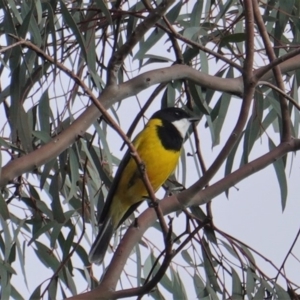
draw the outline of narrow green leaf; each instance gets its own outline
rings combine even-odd
[[[7,202],[6,204],[4,197],[3,199],[2,193],[0,193],[0,214],[4,220],[8,220],[10,216],[9,215],[9,211],[7,206]]]
[[[62,234],[62,229],[73,215],[75,211],[71,210],[64,213],[64,222],[62,223],[58,223],[54,224],[53,229],[50,236],[50,246],[51,248],[55,248],[56,246],[56,242],[59,237],[60,234]]]
[[[2,268],[7,272],[11,274],[12,274],[16,275],[17,273],[16,272],[9,263],[6,262],[1,259],[0,260],[0,266],[1,270]]]
[[[185,29],[184,28],[183,35],[184,37],[191,40],[198,41],[198,36],[203,35],[205,31],[198,26],[194,26],[196,27],[189,27]]]
[[[56,257],[54,256],[54,252],[43,244],[37,241],[35,241],[35,244],[37,249],[34,249],[35,252],[40,261],[46,266],[44,267],[50,268],[55,272],[59,266],[60,264]]]
[[[226,93],[223,93],[219,100],[219,105],[218,114],[216,119],[214,122],[214,127],[216,135],[216,138],[214,146],[218,145],[220,141],[221,130],[222,130],[225,119],[227,115],[227,113],[229,106],[231,97],[232,96]],[[233,70],[231,67],[228,72],[226,77],[228,78],[232,78],[233,76]]]
[[[16,242],[16,247],[18,255],[18,258],[20,266],[24,281],[26,287],[28,288],[28,283],[25,268],[25,264],[26,248],[27,246],[26,241],[23,241],[22,244],[22,248],[19,241],[19,240],[16,239],[15,244]]]
[[[279,36],[283,35],[283,32],[287,24],[289,17],[289,15],[292,15],[293,8],[295,1],[296,0],[291,0],[287,1],[283,0],[279,0],[279,7],[278,11],[277,9],[279,22],[276,22],[275,31],[275,36]]]
[[[39,47],[41,47],[42,43],[42,39],[41,34],[39,29],[39,25],[37,23],[35,18],[31,17],[30,22],[30,32],[33,38],[33,42]],[[34,1],[37,2],[37,1],[38,0]]]
[[[294,131],[294,136],[299,136],[299,131],[300,119],[300,115],[298,110],[293,106],[292,108],[294,111],[294,118],[293,127],[292,127]],[[294,78],[292,88],[292,96],[294,100],[298,103],[299,103],[298,90],[297,76],[294,76]],[[300,35],[300,30],[299,33]]]
[[[286,204],[288,190],[287,187],[287,181],[286,177],[284,164],[282,158],[279,158],[273,163],[278,181],[280,189],[281,195],[281,199],[282,211],[284,211]],[[275,148],[275,145],[271,139],[270,138],[268,139],[269,143],[269,149],[271,150]]]
[[[204,262],[204,270],[207,277],[208,286],[209,285],[211,285],[215,291],[219,292],[221,291],[216,278],[215,271],[213,265],[213,260],[211,252],[209,248],[209,245],[203,238],[202,243],[202,248],[201,246],[203,260]]]
[[[162,278],[160,282],[161,285],[167,290],[171,293],[172,293],[173,289],[173,284],[171,280],[166,273],[165,273]]]
[[[149,59],[143,63],[142,66],[145,66],[149,64],[156,63],[165,63],[172,62],[172,60],[170,58],[166,57],[153,54],[145,54],[144,57],[144,59],[148,59],[147,58]]]
[[[68,256],[71,250],[71,247],[73,243],[76,231],[75,233],[75,226],[73,226],[69,232],[67,237],[66,240],[66,241],[63,248],[62,247],[63,255],[63,260]]]
[[[207,216],[199,206],[193,206],[189,208],[191,210],[192,214],[196,216],[200,221],[204,222],[206,220]]]
[[[220,300],[220,299],[217,294],[214,288],[209,285],[211,284],[207,283],[206,286],[206,290],[208,291],[210,298],[209,296],[209,300]]]
[[[11,147],[9,143],[4,140],[4,139],[0,137],[0,144],[1,146],[7,148],[5,149],[10,149],[10,147]]]
[[[41,286],[43,283],[39,285],[38,285],[31,295],[29,299],[30,300],[42,299],[41,298]]]
[[[244,136],[244,131],[240,136],[238,140],[236,142],[227,158],[225,166],[225,177],[232,172],[233,165],[234,161],[237,151],[237,150],[239,146],[243,136]],[[228,188],[225,192],[227,199],[229,196],[229,190]]]
[[[192,81],[188,81],[188,85],[192,96],[195,103],[201,112],[206,115],[209,115],[211,110],[205,101],[204,96],[203,98],[201,87],[200,87],[193,82]]]
[[[8,273],[6,269],[2,266],[0,264],[0,277],[1,295],[1,299],[10,299],[11,291],[11,287],[10,280],[11,274]]]
[[[96,0],[95,2],[97,7],[99,7],[102,12],[107,19],[108,22],[111,26],[112,24],[112,20],[110,12],[105,1],[101,0]]]
[[[257,89],[256,93],[255,94],[255,102],[251,117],[250,118],[247,125],[245,132],[244,145],[243,157],[243,161],[240,163],[246,164],[248,161],[248,157],[253,147],[255,142],[260,135],[261,137],[262,128],[261,128],[263,113],[263,108],[264,102],[262,90]]]
[[[39,109],[39,116],[40,130],[46,132],[50,137],[50,102],[48,93],[48,89],[46,90],[45,90],[40,99],[38,107]]]
[[[11,235],[7,224],[6,222],[2,216],[1,214],[0,216],[0,222],[2,229],[4,240],[5,249],[4,250],[4,260],[7,261],[9,257],[12,246],[11,240],[12,241]]]
[[[88,255],[85,249],[80,245],[76,245],[76,243],[73,243],[73,247],[77,246],[75,251],[78,256],[81,260],[82,264],[86,267],[88,266],[89,268],[90,264],[89,259],[88,260]]]
[[[154,46],[165,34],[163,30],[155,28],[147,39],[146,41],[140,41],[139,46],[140,46],[139,50],[136,54],[133,59],[143,60],[144,59],[144,55],[148,52],[148,50]],[[182,1],[180,0],[166,15],[166,17],[171,24],[173,24],[177,18],[179,14],[182,7]]]
[[[196,272],[195,272],[193,277],[194,287],[197,297],[197,299],[202,299],[208,296],[209,295],[207,291],[206,287],[203,282],[201,278],[200,278]]]
[[[54,220],[52,221],[50,221],[47,223],[32,235],[32,238],[29,240],[28,245],[28,246],[43,234],[50,231],[50,229],[58,223]]]
[[[255,286],[255,282],[253,274],[253,271],[248,266],[246,273],[246,290],[248,298],[250,299],[252,298],[252,294],[254,293]]]
[[[181,255],[186,262],[187,262],[189,266],[194,266],[194,264],[193,260],[187,250],[183,250],[182,252],[181,250]]]
[[[174,268],[170,267],[171,276],[171,280],[173,284],[173,291],[172,289],[173,298],[174,300],[177,299],[183,299],[181,300],[188,299],[188,298],[184,285],[177,271],[174,270]]]
[[[60,190],[59,183],[59,179],[58,174],[55,174],[53,177],[51,182],[49,191],[52,199],[51,206],[53,214],[54,219],[59,223],[63,223],[65,219],[64,217],[63,210],[61,204],[59,192]]]
[[[279,285],[275,282],[274,284],[275,292],[279,300],[280,299],[290,299],[290,297],[288,293]]]
[[[240,279],[236,271],[232,268],[231,267],[232,277],[232,295],[235,300],[240,300],[244,299],[242,289],[242,284]]]
[[[204,1],[196,1],[192,10],[192,11],[190,15],[191,16],[190,23],[191,26],[199,26],[202,16],[203,5]]]
[[[29,123],[28,115],[25,111],[23,107],[24,106],[21,106],[18,113],[17,128],[17,134],[20,139],[24,150],[28,153],[29,153],[33,150],[32,145],[32,128]]]
[[[107,141],[107,137],[105,132],[98,123],[94,122],[93,124],[96,130],[102,145],[103,145],[102,154],[103,160],[105,160],[105,164],[107,164],[109,165],[105,167],[112,171],[113,162],[112,164],[112,156],[109,145]],[[103,170],[103,166],[102,167],[101,165],[100,170]],[[98,157],[98,162],[100,158],[100,154]],[[96,162],[94,158],[94,162],[96,165]],[[92,151],[90,149],[91,153],[92,155]]]
[[[254,295],[253,300],[260,300],[266,298],[264,297],[265,293],[265,289],[263,285],[260,285],[257,290],[256,294]]]
[[[230,245],[224,241],[222,240],[220,240],[220,241],[222,245],[235,259],[239,259],[239,257],[236,252],[231,245]]]
[[[23,20],[20,14],[19,10],[16,5],[16,2],[12,0],[7,0],[8,3],[11,10],[12,14],[16,19],[19,23],[20,24],[24,23],[23,22]],[[11,12],[6,12],[9,13]]]
[[[255,270],[255,267],[256,263],[254,258],[252,254],[248,248],[242,244],[240,244],[240,246],[242,250],[243,253],[246,257],[249,262],[250,267]]]
[[[261,282],[265,289],[271,294],[275,293],[274,292],[273,288],[272,287],[267,281],[262,278],[261,277]]]
[[[26,298],[22,298],[24,297],[18,292],[14,286],[11,286],[11,294],[10,296],[12,299],[23,300]]]
[[[53,176],[49,176],[51,170],[53,170],[54,166],[56,163],[56,159],[54,159],[44,165],[44,167],[42,173],[40,177],[40,189],[43,189],[45,183],[48,178],[52,177]]]
[[[176,105],[175,104],[175,91],[174,87],[172,83],[169,83],[166,88],[162,98],[161,101],[161,107],[164,108],[168,107]]]
[[[76,40],[79,44],[81,48],[82,53],[86,61],[87,61],[87,52],[84,39],[76,23],[70,13],[67,7],[64,2],[65,1],[60,0],[60,3],[62,15],[66,23],[70,28],[73,32],[76,38]]]
[[[42,214],[46,214],[44,215],[50,218],[48,219],[53,219],[53,214],[52,210],[50,210],[48,206],[42,201],[38,200],[40,201],[36,201],[35,206],[36,204],[36,208],[37,208],[42,212],[44,213]],[[30,201],[32,201],[31,199]],[[34,206],[33,208],[35,208]]]
[[[64,270],[65,276],[65,282],[67,286],[73,295],[77,295],[78,294],[75,282],[74,281],[73,277],[68,270],[68,269],[65,268]]]
[[[220,10],[219,13],[216,17],[215,22],[217,23],[227,12],[229,8],[230,8],[233,1],[234,0],[228,0],[224,5],[223,2],[219,2],[219,6]]]
[[[80,178],[79,173],[79,165],[78,158],[73,149],[74,148],[69,148],[69,164],[70,172],[69,176],[71,184],[70,190],[68,195],[66,201],[68,201],[75,195],[76,195],[77,188],[77,184],[78,184]]]
[[[221,38],[220,46],[223,46],[228,44],[229,43],[235,43],[244,42],[246,39],[246,33],[236,33],[232,34],[226,35]]]
[[[52,279],[49,286],[47,290],[48,291],[49,299],[57,299],[57,286],[58,282],[57,278],[53,278],[55,279]]]
[[[32,9],[29,9],[27,14],[18,31],[20,37],[24,39],[25,39],[29,29],[30,23],[32,17],[33,11]]]
[[[155,262],[155,258],[153,262],[153,259],[154,257],[152,253],[151,252],[145,261],[143,271],[145,279],[146,278],[148,277],[151,270],[154,262]],[[151,278],[155,273],[155,268],[157,272],[157,267],[155,267],[154,272],[152,272]],[[157,264],[158,268],[160,266],[159,261]]]
[[[279,116],[278,115],[275,109],[271,109],[264,119],[262,124],[262,128],[264,128],[266,130],[270,125],[274,123],[275,119]]]
[[[53,73],[54,77],[55,80],[56,76],[56,71],[57,53],[57,42],[55,26],[59,22],[56,22],[56,18],[51,5],[49,2],[44,2],[43,5],[45,5],[47,8],[48,19],[47,17],[48,22],[47,26],[49,27],[49,31],[47,32],[51,33],[51,35],[53,46],[53,54],[52,54],[54,58],[54,71]]]

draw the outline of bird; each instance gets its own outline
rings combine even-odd
[[[184,110],[176,107],[169,107],[160,110],[154,113],[147,123],[145,127],[135,138],[132,142],[145,167],[146,172],[153,189],[156,192],[174,171],[178,163],[184,141],[189,128],[192,122],[198,121],[199,117],[194,117]],[[89,261],[98,265],[102,263],[110,241],[114,233],[117,229],[136,209],[148,195],[140,170],[128,149],[119,166],[109,191],[102,211],[99,218],[98,223],[99,230],[95,240],[92,245],[89,255]]]

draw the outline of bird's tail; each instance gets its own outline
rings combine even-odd
[[[107,217],[102,224],[99,224],[99,231],[97,236],[91,248],[89,255],[89,262],[97,264],[101,264],[103,260],[109,244],[111,238],[114,232],[114,228],[111,217]]]

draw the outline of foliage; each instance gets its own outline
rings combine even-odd
[[[189,278],[199,299],[263,299],[296,299],[300,283],[292,282],[284,270],[286,260],[280,268],[271,264],[276,273],[275,278],[265,273],[257,262],[262,255],[249,246],[229,235],[214,225],[209,201],[224,192],[228,195],[231,186],[273,163],[281,193],[282,210],[286,205],[288,188],[286,175],[288,153],[300,150],[298,135],[300,119],[298,102],[300,15],[300,2],[279,0],[254,1],[250,0],[206,1],[115,1],[75,2],[30,0],[26,1],[1,0],[1,62],[0,71],[1,143],[0,204],[0,282],[2,299],[22,299],[23,293],[14,279],[23,280],[30,291],[30,299],[45,298],[53,299],[75,295],[88,299],[93,297],[118,298],[135,295],[141,297],[155,288],[150,297],[159,299],[171,294],[174,299],[188,299],[189,292],[182,274]],[[164,199],[159,206],[163,214],[182,210],[180,221],[187,225],[179,231],[173,229],[178,219],[170,220],[163,245],[159,248],[156,239],[157,232],[163,233],[152,207],[148,209],[139,217],[139,229],[123,226],[121,235],[127,231],[111,262],[107,259],[108,270],[98,283],[100,270],[89,264],[87,255],[97,223],[96,212],[101,211],[114,169],[119,163],[111,136],[117,131],[124,140],[124,119],[132,124],[126,135],[130,138],[137,126],[158,102],[163,107],[176,105],[186,107],[201,118],[200,127],[194,127],[190,137],[191,148],[182,155],[180,175],[171,179],[165,186],[181,188],[191,169],[186,156],[193,156],[193,168],[199,179],[194,185],[171,198]],[[199,140],[203,131],[209,131],[212,146],[221,145],[221,150],[208,169],[205,165]],[[252,151],[262,137],[269,140],[269,152],[252,159]],[[225,176],[217,181],[213,178],[225,162]],[[226,124],[235,122],[228,139],[224,133]],[[137,272],[124,266],[129,255]],[[152,224],[156,233],[143,236]],[[37,274],[34,284],[30,283],[33,269]],[[140,107],[135,114],[133,101]],[[200,208],[199,204],[206,204],[206,212]],[[293,244],[286,257],[292,255]],[[117,292],[113,291],[121,277]]]

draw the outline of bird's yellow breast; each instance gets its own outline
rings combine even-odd
[[[157,126],[162,126],[162,122],[158,119],[151,119],[148,123],[143,131],[134,139],[133,143],[141,159],[145,165],[147,174],[154,191],[157,191],[161,186],[174,171],[178,162],[180,154],[180,151],[165,149],[162,144],[157,134]],[[136,163],[131,157],[124,169],[113,198],[113,204],[111,207],[112,211],[110,212],[114,220],[114,223],[117,224],[129,207],[134,204],[141,201],[143,197],[147,196],[148,194],[142,179]]]

